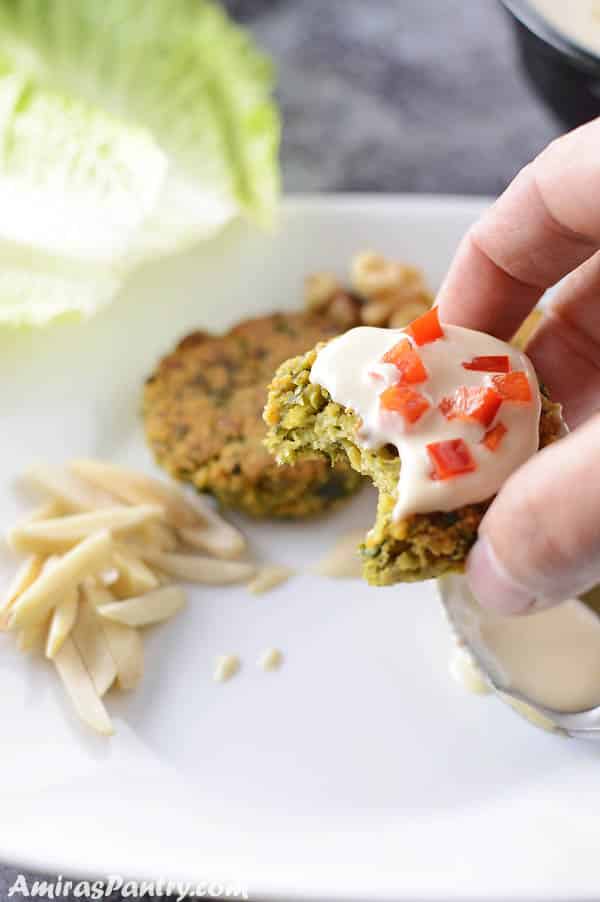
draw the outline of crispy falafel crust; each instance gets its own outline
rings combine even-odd
[[[358,418],[352,411],[332,401],[325,388],[310,383],[310,371],[322,343],[307,354],[288,360],[280,367],[271,383],[264,418],[269,428],[266,445],[279,462],[288,465],[316,458],[327,458],[334,464],[347,460],[356,471],[369,477],[380,492],[376,520],[361,547],[364,577],[372,585],[384,586],[400,582],[419,581],[437,577],[447,572],[462,570],[467,555],[476,538],[480,522],[491,500],[462,507],[454,511],[419,514],[396,521],[392,517],[400,469],[400,461],[395,450],[386,446],[376,451],[361,448],[356,441]],[[550,444],[562,434],[562,420],[560,406],[551,402],[542,390],[542,410],[540,420],[540,447]]]
[[[295,355],[319,341],[333,337],[354,321],[345,324],[324,312],[277,314],[246,320],[221,337],[198,331],[186,337],[161,362],[145,384],[143,408],[147,440],[159,464],[177,479],[192,483],[198,490],[212,493],[225,506],[241,510],[255,517],[303,517],[319,513],[353,493],[361,483],[361,478],[342,457],[333,467],[325,457],[306,459],[296,466],[278,466],[264,446],[266,430],[262,417],[269,382],[278,366],[287,358]]]

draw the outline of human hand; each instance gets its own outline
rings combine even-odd
[[[438,298],[442,321],[485,331],[509,340],[546,289],[564,278],[542,323],[527,349],[542,382],[548,387],[552,400],[562,403],[571,434],[537,454],[510,477],[493,502],[480,525],[479,538],[468,558],[466,575],[473,592],[482,605],[510,615],[555,604],[600,583],[600,347],[600,118],[554,142],[520,173],[506,191],[469,231],[456,255]]]

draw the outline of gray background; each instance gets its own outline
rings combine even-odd
[[[279,71],[279,97],[284,117],[282,160],[285,190],[292,191],[444,192],[497,194],[526,162],[560,131],[556,123],[534,97],[516,64],[509,22],[495,0],[227,0],[228,9],[253,30],[259,42],[276,58]],[[10,864],[0,865],[0,900],[4,902],[19,870]]]

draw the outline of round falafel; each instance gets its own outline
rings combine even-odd
[[[224,505],[257,517],[299,518],[320,513],[355,492],[363,480],[345,461],[332,466],[325,460],[308,460],[294,466],[278,465],[265,446],[266,428],[262,418],[269,382],[282,362],[356,324],[359,320],[359,303],[348,294],[337,301],[335,317],[329,310],[294,313],[278,313],[244,321],[220,337],[198,331],[187,336],[160,363],[145,385],[143,407],[147,440],[159,464],[176,478],[193,484],[198,490],[211,493]]]

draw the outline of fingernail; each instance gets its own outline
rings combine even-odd
[[[498,559],[489,541],[485,536],[480,536],[468,557],[466,567],[466,579],[473,594],[482,607],[507,615],[523,613],[530,610],[536,600],[529,591],[515,582]]]

